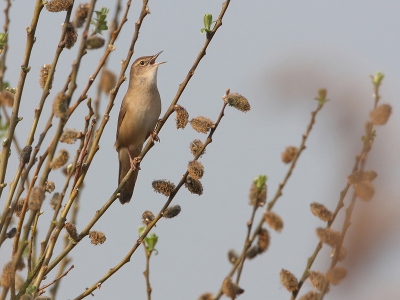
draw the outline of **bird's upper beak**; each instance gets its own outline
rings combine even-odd
[[[157,58],[163,51],[160,51],[160,52],[154,55],[151,59],[149,63],[151,65],[157,66],[161,64],[166,63],[166,61],[157,63],[155,63],[155,61]]]

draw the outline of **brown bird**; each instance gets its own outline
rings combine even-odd
[[[161,112],[161,100],[157,86],[157,74],[158,66],[166,62],[155,63],[156,58],[161,54],[162,51],[155,55],[142,57],[138,58],[132,65],[130,72],[130,78],[127,92],[122,102],[119,115],[117,127],[115,148],[118,152],[119,162],[119,175],[118,182],[119,184],[131,168],[135,169],[128,181],[120,192],[120,201],[123,205],[131,200],[138,174],[139,168],[135,168],[136,158],[141,152],[144,143],[149,136],[154,140],[158,140],[157,134],[153,133]]]

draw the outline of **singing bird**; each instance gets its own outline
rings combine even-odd
[[[115,147],[118,153],[119,163],[119,170],[118,185],[132,167],[134,171],[128,181],[120,192],[120,200],[121,204],[127,203],[131,200],[138,174],[139,169],[135,167],[135,159],[141,152],[144,143],[149,136],[153,139],[158,139],[154,132],[155,127],[158,121],[161,111],[161,100],[157,85],[157,71],[159,66],[165,62],[154,63],[161,52],[155,55],[141,57],[135,60],[131,67],[129,85],[126,94],[123,99],[120,110],[117,127]]]

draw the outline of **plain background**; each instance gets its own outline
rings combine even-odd
[[[352,224],[344,243],[349,253],[341,266],[348,268],[348,277],[337,287],[332,287],[326,299],[396,299],[400,291],[399,188],[399,122],[398,114],[400,87],[400,26],[399,1],[232,1],[219,29],[179,102],[194,117],[201,115],[216,120],[222,105],[221,97],[227,88],[245,95],[253,108],[246,115],[229,107],[202,160],[205,168],[204,193],[200,198],[182,188],[172,203],[182,205],[182,214],[171,220],[162,219],[152,231],[159,236],[158,255],[151,257],[152,299],[197,299],[202,292],[216,293],[231,267],[226,257],[228,249],[242,250],[251,208],[248,204],[248,192],[253,178],[260,174],[268,175],[268,201],[272,198],[288,167],[280,161],[280,155],[286,146],[299,144],[317,102],[313,99],[321,87],[327,88],[329,101],[319,114],[297,166],[274,209],[283,219],[285,224],[282,233],[271,232],[271,246],[265,254],[245,263],[240,284],[246,291],[238,299],[289,299],[290,295],[279,282],[279,272],[284,267],[299,277],[318,242],[314,229],[325,224],[311,214],[309,206],[314,200],[334,209],[353,165],[355,155],[361,150],[364,124],[373,105],[370,75],[379,70],[386,75],[381,90],[382,102],[393,105],[393,113],[387,125],[377,128],[377,136],[366,167],[378,173],[375,196],[370,203],[357,202]],[[176,131],[173,115],[159,134],[161,141],[145,157],[132,201],[123,207],[117,200],[93,228],[107,234],[106,244],[94,247],[86,237],[71,254],[75,267],[62,282],[57,299],[72,299],[92,285],[120,261],[135,243],[142,213],[148,209],[157,214],[167,198],[152,191],[151,181],[165,178],[178,183],[192,157],[188,145],[196,138],[205,140],[206,136],[195,132],[190,126]],[[219,14],[222,1],[176,1],[149,1],[151,14],[146,17],[142,26],[133,59],[163,51],[159,59],[169,61],[158,69],[158,84],[165,112],[202,46],[206,36],[200,34],[205,13]],[[117,186],[118,160],[114,145],[119,106],[127,87],[127,81],[121,87],[94,161],[89,171],[81,194],[77,228],[81,230],[111,195]],[[38,82],[41,65],[52,62],[65,14],[42,11],[39,22],[20,110],[21,121],[15,135],[24,146],[41,93]],[[130,262],[94,292],[96,299],[146,299],[144,250],[140,246]],[[35,1],[12,1],[6,80],[13,88],[17,85],[26,39],[25,28],[30,25]],[[108,62],[108,68],[119,74],[121,60],[125,59],[142,1],[133,1],[129,15]],[[63,86],[78,48],[78,43],[70,50],[64,50],[56,70],[54,83],[35,137],[35,145],[47,119],[55,95]],[[97,65],[104,50],[93,50],[83,58],[72,103],[76,101]],[[65,127],[82,130],[87,109],[83,102]],[[44,213],[40,220],[39,240],[43,238],[53,212],[48,204],[49,194],[42,208]],[[330,248],[323,247],[313,268],[325,272],[330,264]],[[13,148],[5,182],[11,182],[18,164],[18,155]],[[6,241],[0,251],[0,267],[9,260],[12,244]],[[65,179],[59,170],[49,175],[56,184],[56,191],[61,190]],[[115,13],[114,1],[97,1],[96,8],[110,7],[109,20]],[[78,145],[59,144],[58,149],[66,148],[72,156]],[[43,145],[48,145],[58,123],[56,119]],[[341,230],[344,209],[332,227]],[[88,97],[96,97],[98,78],[88,93]],[[300,294],[313,288],[308,280]],[[108,96],[103,94],[101,112],[106,106]],[[52,272],[43,283],[51,282],[57,272]],[[54,258],[61,250],[61,240],[54,253]],[[0,25],[4,24],[4,14],[0,14]],[[2,199],[6,198],[8,188],[3,191]],[[257,223],[261,216],[261,210],[256,217]]]

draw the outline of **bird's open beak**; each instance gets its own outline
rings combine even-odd
[[[160,52],[154,55],[151,59],[149,63],[150,65],[154,65],[157,66],[161,64],[166,63],[166,61],[157,63],[155,63],[155,61],[157,58],[163,51],[160,51]]]

